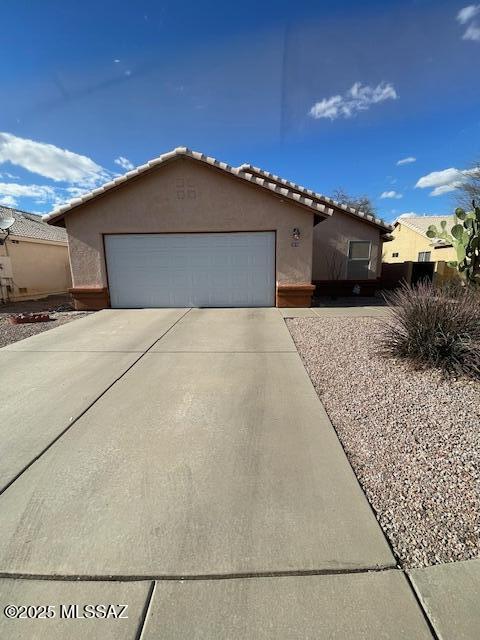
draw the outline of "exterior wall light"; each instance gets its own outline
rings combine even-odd
[[[301,235],[300,232],[299,228],[294,228],[293,231],[292,236],[294,240],[299,240]]]

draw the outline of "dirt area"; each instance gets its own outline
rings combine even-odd
[[[373,296],[340,296],[336,297],[326,296],[317,297],[313,299],[312,306],[319,307],[331,307],[340,308],[345,307],[349,308],[352,307],[387,306],[385,298],[380,294]]]
[[[70,296],[50,296],[39,300],[33,300],[10,303],[0,305],[0,348],[15,342],[42,332],[83,317],[92,312],[74,311],[71,302]],[[8,318],[14,314],[37,312],[43,312],[49,310],[52,320],[45,322],[21,324],[14,325],[9,323]]]
[[[378,354],[378,341],[384,326],[384,320],[371,318],[298,318],[288,320],[287,324],[315,388],[326,409],[353,468],[401,565],[411,568],[478,557],[480,552],[480,383],[463,380],[448,380],[436,371],[415,371],[403,362],[385,358]]]

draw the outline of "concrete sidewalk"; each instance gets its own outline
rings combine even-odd
[[[141,627],[145,637],[234,638],[431,638],[428,626],[403,573],[395,569],[395,561],[305,371],[278,309],[171,310],[105,311],[0,350],[6,365],[1,371],[9,385],[9,401],[1,410],[1,428],[7,441],[1,460],[5,488],[0,498],[0,605],[53,600],[57,602],[119,599],[114,589],[133,605],[128,623],[90,619],[90,638],[137,638]],[[0,637],[16,638],[29,627],[44,638],[79,637],[84,621],[30,621],[0,619]]]

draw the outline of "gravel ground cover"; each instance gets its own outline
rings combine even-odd
[[[0,305],[0,348],[23,339],[83,317],[91,312],[74,311],[71,306],[71,299],[67,296],[51,296],[40,300],[24,301]],[[48,322],[31,323],[14,325],[9,323],[8,317],[13,314],[36,312],[41,312],[49,310],[52,320]]]
[[[436,371],[415,371],[403,361],[383,358],[379,353],[378,344],[385,320],[371,318],[297,318],[286,321],[314,386],[327,411],[354,470],[401,565],[410,568],[478,557],[480,552],[480,384],[462,379],[449,381]]]

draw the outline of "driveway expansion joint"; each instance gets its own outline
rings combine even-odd
[[[96,581],[104,582],[171,581],[205,581],[268,578],[313,576],[348,575],[378,573],[389,571],[405,573],[403,569],[393,565],[378,565],[370,567],[327,569],[271,571],[245,572],[239,572],[223,574],[165,574],[149,575],[145,574],[111,575],[68,575],[51,573],[47,574],[37,574],[10,572],[0,572],[0,579],[59,581],[65,582]]]
[[[404,575],[408,585],[419,608],[429,629],[430,632],[435,640],[442,640],[437,633],[435,628],[426,608],[419,595],[412,581],[408,571],[403,570]]]
[[[142,635],[145,627],[149,611],[150,611],[154,595],[156,585],[156,581],[152,581],[140,619],[137,632],[135,636],[135,640],[141,640]]]

